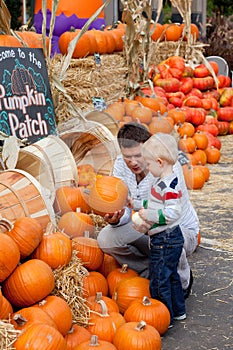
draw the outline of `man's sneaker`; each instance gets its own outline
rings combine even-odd
[[[193,276],[191,268],[190,271],[190,279],[189,284],[187,288],[188,289],[183,290],[184,295],[184,299],[187,299],[189,296],[191,292],[191,290],[193,283]]]
[[[176,316],[175,315],[174,320],[181,321],[181,320],[185,320],[186,318],[186,314],[182,314],[184,315]]]

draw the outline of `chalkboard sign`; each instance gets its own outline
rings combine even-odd
[[[0,47],[0,131],[8,135],[12,135],[16,136],[20,139],[27,139],[27,143],[32,143],[51,134],[56,134],[56,126],[55,115],[48,75],[45,61],[42,49]]]

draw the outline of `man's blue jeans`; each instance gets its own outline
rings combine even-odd
[[[180,277],[177,271],[178,262],[181,254],[184,241],[182,233],[179,226],[177,226],[171,229],[168,229],[152,236],[150,242],[150,254],[149,258],[150,266],[150,290],[152,298],[159,300],[165,304],[170,312],[171,320],[172,325],[174,316],[182,316],[185,312],[185,304],[181,282]]]

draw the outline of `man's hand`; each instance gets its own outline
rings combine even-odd
[[[120,210],[110,214],[111,213],[106,214],[104,217],[104,219],[107,223],[112,224],[118,224],[125,211],[124,207],[123,209]]]

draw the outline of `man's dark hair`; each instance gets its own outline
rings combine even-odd
[[[139,123],[135,122],[131,122],[124,124],[119,130],[117,136],[118,143],[120,147],[128,148],[135,147],[139,144],[143,143],[149,139],[151,135],[148,129],[143,125]]]

